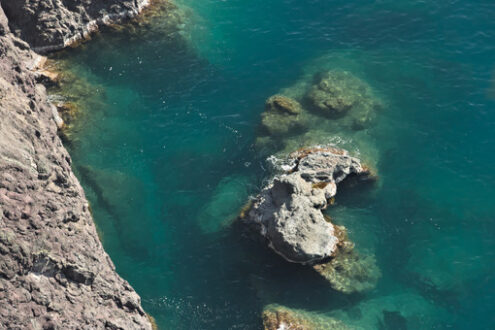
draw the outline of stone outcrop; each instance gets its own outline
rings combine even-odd
[[[8,20],[0,6],[0,329],[151,329],[151,323],[141,307],[140,298],[128,283],[117,275],[114,266],[99,241],[84,192],[71,169],[71,159],[57,135],[57,125],[61,123],[56,110],[47,100],[45,88],[36,82],[36,76],[33,71],[39,61],[39,56],[31,51],[29,45],[16,37],[10,32]],[[60,17],[64,12],[50,9],[59,1],[2,1],[0,5],[8,7],[10,16],[17,19],[9,23],[14,28],[26,23],[21,19],[38,15],[33,30],[26,29],[24,33],[36,39],[29,40],[35,45],[53,45],[51,41],[64,43],[69,34],[58,35],[48,28],[54,23],[47,16]],[[53,34],[53,39],[43,36],[38,40],[35,36],[44,28],[43,33]],[[60,21],[64,28],[60,31],[71,30],[71,25]],[[64,1],[76,7],[77,1]],[[81,2],[80,7],[86,8],[88,2]]]
[[[275,176],[270,184],[262,190],[243,220],[268,240],[270,247],[288,261],[300,263],[312,263],[321,261],[334,255],[339,242],[334,225],[327,220],[322,212],[336,193],[338,184],[348,176],[353,175],[368,177],[369,173],[360,163],[358,159],[350,156],[344,150],[332,148],[315,148],[296,152],[290,155],[288,160],[281,167],[286,172]]]
[[[289,262],[301,263],[310,265],[328,281],[334,289],[346,293],[358,292],[370,289],[375,286],[380,274],[373,257],[361,257],[354,249],[354,244],[348,240],[345,228],[332,224],[329,217],[322,212],[331,203],[337,191],[337,185],[348,177],[358,181],[375,179],[367,168],[360,163],[359,159],[350,156],[345,150],[328,147],[315,147],[294,152],[285,160],[272,159],[275,168],[282,172],[274,177],[254,200],[247,211],[243,212],[240,216],[241,221],[266,240],[269,247]]]
[[[149,4],[151,0],[42,0],[1,0],[0,2],[8,18],[11,31],[30,45],[37,52],[47,52],[64,48],[87,38],[101,26],[119,22],[124,19],[134,17],[145,7]]]

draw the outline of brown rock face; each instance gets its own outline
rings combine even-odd
[[[118,276],[112,263],[99,241],[84,193],[71,168],[71,159],[58,137],[53,108],[47,101],[44,87],[36,83],[34,73],[28,69],[35,66],[38,56],[31,51],[26,43],[16,38],[10,33],[7,20],[0,6],[0,329],[151,329],[151,325],[140,304],[140,298],[128,283]],[[16,6],[27,1],[9,1],[9,5]],[[39,1],[39,6],[52,2],[48,1]],[[2,7],[7,1],[1,0]]]

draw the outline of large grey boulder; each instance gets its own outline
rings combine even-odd
[[[337,191],[337,184],[352,175],[365,178],[370,178],[369,170],[361,165],[358,159],[350,156],[346,151],[328,147],[301,150],[291,154],[286,160],[275,162],[277,167],[282,173],[275,176],[256,198],[248,212],[241,215],[243,221],[251,226],[268,240],[270,248],[287,260],[293,262],[306,264],[320,262],[334,255],[338,247],[339,241],[338,234],[334,226],[322,212],[327,207]]]

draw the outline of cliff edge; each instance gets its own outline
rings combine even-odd
[[[151,0],[32,0],[0,0],[0,2],[9,21],[10,30],[17,36],[26,41],[35,52],[42,53],[61,49],[74,44],[81,40],[88,38],[91,33],[97,31],[99,26],[115,23],[135,16],[145,7],[149,4]]]
[[[23,20],[11,22],[2,9],[8,3],[13,6],[29,3],[39,6],[62,2],[58,1],[0,1],[0,273],[0,329],[152,329],[151,324],[140,303],[140,298],[130,285],[115,272],[115,267],[100,243],[87,201],[82,188],[71,170],[71,159],[57,135],[56,112],[52,105],[48,103],[44,86],[37,83],[35,69],[40,57],[32,51],[29,44],[13,35],[11,27],[23,24]],[[47,40],[25,38],[34,45],[46,44]],[[29,27],[19,36],[28,36],[33,32]],[[63,3],[72,4],[92,2],[71,0]],[[32,13],[28,7],[23,7],[29,17]],[[72,37],[78,33],[77,29],[72,31]],[[140,1],[128,1],[135,4]]]

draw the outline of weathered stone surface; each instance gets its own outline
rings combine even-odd
[[[57,128],[52,105],[48,103],[44,87],[36,83],[35,76],[28,68],[34,68],[39,58],[26,44],[9,33],[6,17],[0,7],[0,329],[151,329],[151,325],[140,305],[140,298],[127,282],[118,276],[112,263],[99,241],[84,193],[71,168],[71,159],[57,135]],[[30,15],[27,1],[9,1],[10,6],[19,6]],[[55,3],[48,1],[37,1],[37,7]],[[11,25],[23,24],[20,20]],[[8,2],[1,0],[2,7]]]
[[[1,0],[0,3],[5,11],[12,32],[25,41],[37,52],[44,52],[56,50],[72,45],[83,39],[87,39],[91,33],[97,31],[99,26],[111,24],[136,15],[151,1],[149,0],[44,0]]]
[[[243,221],[267,239],[270,247],[288,261],[300,263],[315,263],[333,256],[336,251],[339,241],[336,235],[334,226],[327,220],[322,212],[328,205],[330,199],[336,195],[337,184],[350,175],[354,175],[366,178],[370,176],[366,168],[361,165],[359,160],[348,155],[346,151],[334,148],[315,148],[298,151],[290,155],[288,159],[276,165],[286,173],[275,176],[269,185],[258,195],[249,211],[245,214]]]

